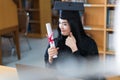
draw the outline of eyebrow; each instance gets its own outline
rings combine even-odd
[[[69,23],[67,22],[61,22],[64,23]]]
[[[68,23],[68,22],[61,22],[61,23]],[[60,21],[59,21],[60,22]]]

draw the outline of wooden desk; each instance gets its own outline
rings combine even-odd
[[[19,80],[18,77],[19,76],[17,72],[16,68],[6,67],[8,66],[0,66],[0,80]],[[112,77],[107,77],[106,80],[120,80],[120,76],[112,76],[114,77],[110,76]],[[64,80],[63,78],[59,78],[58,80]],[[65,79],[65,80],[69,80],[70,79]],[[28,69],[31,68],[30,66]],[[34,69],[37,70],[37,69],[38,68]],[[74,80],[75,80],[75,79],[71,79]],[[76,79],[76,80],[77,80],[78,79]]]
[[[108,77],[107,80],[120,80],[120,76],[114,76],[112,77]]]
[[[14,33],[14,37],[13,38],[15,42],[16,48],[18,59],[22,58],[20,56],[19,40],[18,29],[18,27],[16,26],[12,27],[6,28],[0,28],[0,64],[2,64],[2,52],[1,47],[2,49],[1,42],[1,35],[12,32]]]
[[[9,67],[5,66],[0,66],[0,80],[19,80],[18,77],[16,69],[14,68]]]

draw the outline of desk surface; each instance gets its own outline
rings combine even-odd
[[[16,68],[9,67],[5,66],[0,66],[0,80],[19,80],[18,77],[17,71]],[[117,77],[108,77],[107,80],[120,80],[120,76],[115,76]]]
[[[108,77],[107,80],[120,80],[120,76],[114,76],[112,77]]]
[[[14,68],[4,66],[0,66],[0,80],[19,80],[18,77],[16,69]]]

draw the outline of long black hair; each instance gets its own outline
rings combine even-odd
[[[70,26],[71,30],[72,33],[76,40],[78,48],[79,47],[80,47],[79,43],[80,43],[83,37],[87,36],[83,28],[83,27],[79,13],[79,11],[60,11],[60,15],[59,18],[64,19],[66,19],[68,22]],[[60,38],[64,35],[62,35],[59,27],[58,28],[58,38]]]

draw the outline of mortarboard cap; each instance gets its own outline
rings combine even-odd
[[[81,2],[67,2],[55,1],[54,6],[54,8],[52,9],[59,10],[63,10],[76,11],[84,11],[84,4]]]
[[[54,6],[53,10],[54,9],[55,10],[59,10],[60,11],[59,16],[60,18],[65,19],[74,19],[79,17],[79,11],[82,11],[83,13],[84,9],[84,4],[80,2],[67,2],[55,1]]]

